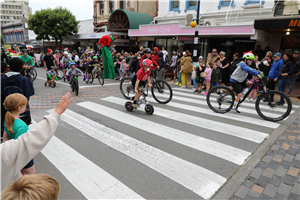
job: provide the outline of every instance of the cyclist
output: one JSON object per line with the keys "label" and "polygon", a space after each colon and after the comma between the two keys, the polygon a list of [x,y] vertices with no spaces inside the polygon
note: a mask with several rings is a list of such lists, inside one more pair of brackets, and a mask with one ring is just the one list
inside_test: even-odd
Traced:
{"label": "cyclist", "polygon": [[25,69],[27,69],[33,66],[34,66],[34,64],[31,56],[29,54],[28,56],[28,51],[27,49],[23,49],[22,51],[22,55],[19,57],[23,62],[23,68],[20,73],[23,75],[25,74]]}
{"label": "cyclist", "polygon": [[68,69],[68,72],[67,70],[66,76],[70,76],[70,84],[72,84],[72,80],[74,76],[78,76],[79,72],[82,76],[84,75],[82,71],[80,69],[76,68],[76,64],[73,60],[70,64],[70,69]]}
{"label": "cyclist", "polygon": [[148,86],[151,87],[150,74],[150,70],[153,65],[153,63],[152,61],[148,59],[144,59],[142,63],[143,68],[139,69],[137,73],[133,77],[131,81],[134,88],[134,90],[136,94],[133,100],[134,100],[132,107],[137,108],[141,107],[137,104],[137,100],[142,96],[146,83],[146,81],[148,82]]}
{"label": "cyclist", "polygon": [[143,61],[144,59],[148,59],[152,61],[153,64],[152,65],[150,70],[154,69],[159,65],[154,61],[152,60],[151,55],[151,49],[149,48],[145,48],[143,54],[143,55],[140,59],[140,68],[143,68]]}
{"label": "cyclist", "polygon": [[52,79],[53,76],[56,81],[58,80],[56,71],[54,70],[57,69],[53,66],[51,66],[50,70],[46,73],[47,75],[47,81],[45,83],[45,87],[47,84],[47,82],[50,86],[50,82]]}
{"label": "cyclist", "polygon": [[88,79],[90,72],[91,74],[95,66],[99,66],[101,71],[101,62],[96,55],[95,57],[94,55],[92,62],[91,60],[88,64],[88,72],[86,82],[87,85],[88,83]]}
{"label": "cyclist", "polygon": [[71,61],[71,60],[68,55],[68,53],[66,50],[64,53],[63,59],[62,57],[61,62],[62,66],[64,66],[63,70],[64,72],[64,81],[65,83],[66,72],[67,67],[68,68]]}
{"label": "cyclist", "polygon": [[242,96],[243,88],[246,88],[247,86],[252,84],[252,82],[247,80],[248,73],[252,75],[253,76],[258,76],[260,79],[261,77],[262,72],[254,70],[255,69],[250,68],[251,65],[254,59],[255,60],[256,59],[252,52],[252,51],[248,52],[245,52],[243,56],[244,62],[243,61],[239,63],[237,68],[236,68],[231,76],[230,81],[231,84],[235,91],[237,95],[237,97],[235,100],[232,110],[232,112],[236,114],[240,113],[238,110],[238,105],[240,100]]}

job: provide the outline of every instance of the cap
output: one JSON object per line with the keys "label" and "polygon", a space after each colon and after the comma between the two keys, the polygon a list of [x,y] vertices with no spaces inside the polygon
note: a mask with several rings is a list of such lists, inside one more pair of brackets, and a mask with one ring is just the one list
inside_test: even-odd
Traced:
{"label": "cap", "polygon": [[277,52],[278,53],[274,54],[273,58],[274,57],[281,57],[281,53]]}
{"label": "cap", "polygon": [[294,54],[300,54],[299,51],[295,51]]}
{"label": "cap", "polygon": [[199,56],[200,59],[203,59],[203,56]]}
{"label": "cap", "polygon": [[173,54],[176,54],[176,51],[173,51]]}

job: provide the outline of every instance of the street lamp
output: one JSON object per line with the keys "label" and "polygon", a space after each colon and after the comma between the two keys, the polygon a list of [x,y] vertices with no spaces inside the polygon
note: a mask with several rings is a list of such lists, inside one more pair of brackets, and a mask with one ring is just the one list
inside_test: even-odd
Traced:
{"label": "street lamp", "polygon": [[200,18],[199,14],[200,6],[200,1],[197,1],[197,8],[196,23],[194,22],[196,21],[192,21],[191,23],[191,27],[194,27],[192,28],[196,27],[195,30],[194,45],[193,58],[193,62],[197,62],[198,58],[197,60],[197,54],[198,42],[198,38],[199,22],[199,16]]}

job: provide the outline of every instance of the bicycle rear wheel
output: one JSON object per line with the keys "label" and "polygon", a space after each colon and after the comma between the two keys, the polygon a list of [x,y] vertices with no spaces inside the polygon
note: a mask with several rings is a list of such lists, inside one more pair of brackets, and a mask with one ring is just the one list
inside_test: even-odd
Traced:
{"label": "bicycle rear wheel", "polygon": [[172,88],[171,87],[166,81],[162,80],[156,80],[153,84],[151,88],[151,92],[153,97],[158,103],[162,104],[166,104],[171,101],[173,94]]}
{"label": "bicycle rear wheel", "polygon": [[78,82],[79,81],[73,81],[73,85],[74,91],[76,96],[78,96],[79,89]]}
{"label": "bicycle rear wheel", "polygon": [[97,73],[98,75],[98,80],[100,84],[100,85],[104,85],[104,81],[103,72],[102,71]]}
{"label": "bicycle rear wheel", "polygon": [[[282,120],[289,116],[291,112],[292,108],[292,102],[288,96],[284,93],[280,91],[272,90],[271,90],[266,93],[261,94],[257,99],[255,105],[256,110],[259,116],[268,121],[270,121],[274,122]],[[284,101],[283,105],[276,104],[278,103],[282,97]]]}
{"label": "bicycle rear wheel", "polygon": [[230,111],[234,103],[235,97],[234,93],[227,87],[225,86],[216,86],[209,90],[208,94],[207,92],[206,102],[210,109],[217,113],[225,113]]}
{"label": "bicycle rear wheel", "polygon": [[120,83],[120,91],[123,96],[127,99],[133,99],[131,98],[135,96],[135,94],[134,89],[132,85],[131,78],[129,77],[125,77],[127,78],[123,78]]}
{"label": "bicycle rear wheel", "polygon": [[62,80],[64,76],[64,72],[62,68],[57,68],[56,71],[57,72],[57,76],[58,80]]}
{"label": "bicycle rear wheel", "polygon": [[89,83],[93,83],[94,78],[94,74],[93,73],[89,73],[88,81]]}
{"label": "bicycle rear wheel", "polygon": [[33,76],[33,80],[35,80],[37,76],[37,72],[35,68],[33,68],[32,67],[31,72]]}

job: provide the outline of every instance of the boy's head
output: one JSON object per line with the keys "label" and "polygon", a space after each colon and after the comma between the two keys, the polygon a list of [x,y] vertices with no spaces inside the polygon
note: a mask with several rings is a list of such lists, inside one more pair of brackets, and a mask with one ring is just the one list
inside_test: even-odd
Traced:
{"label": "boy's head", "polygon": [[76,66],[76,63],[75,62],[71,62],[73,63],[70,63],[70,66],[73,70]]}
{"label": "boy's head", "polygon": [[55,71],[55,67],[54,66],[50,66],[52,67],[50,68],[53,73]]}
{"label": "boy's head", "polygon": [[151,56],[151,49],[149,48],[145,48],[144,51],[145,56],[148,58]]}
{"label": "boy's head", "polygon": [[1,193],[1,198],[7,200],[33,200],[31,199],[40,200],[57,200],[60,192],[60,186],[58,182],[53,178],[48,175],[44,174],[37,174],[33,175],[25,175],[23,176],[15,182],[6,187]]}
{"label": "boy's head", "polygon": [[8,68],[5,62],[1,61],[1,73],[6,73],[8,70]]}
{"label": "boy's head", "polygon": [[10,70],[14,72],[20,72],[22,70],[23,62],[20,58],[11,58],[13,59],[9,60]]}
{"label": "boy's head", "polygon": [[252,63],[254,59],[255,60],[256,59],[252,52],[252,51],[248,52],[245,52],[243,56],[244,60],[245,58],[245,63],[249,65],[249,67]]}
{"label": "boy's head", "polygon": [[173,51],[173,52],[174,57],[177,53],[176,51]]}
{"label": "boy's head", "polygon": [[145,72],[149,70],[148,69],[151,65],[152,67],[152,61],[148,59],[144,59],[142,63],[143,67],[143,69]]}
{"label": "boy's head", "polygon": [[218,65],[217,63],[213,63],[213,69],[215,69],[219,66]]}
{"label": "boy's head", "polygon": [[218,59],[216,62],[217,65],[220,65],[221,63],[220,59],[219,61]]}

